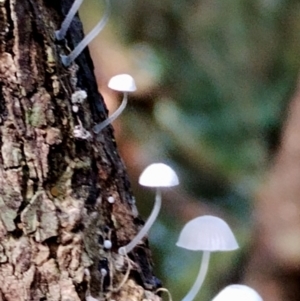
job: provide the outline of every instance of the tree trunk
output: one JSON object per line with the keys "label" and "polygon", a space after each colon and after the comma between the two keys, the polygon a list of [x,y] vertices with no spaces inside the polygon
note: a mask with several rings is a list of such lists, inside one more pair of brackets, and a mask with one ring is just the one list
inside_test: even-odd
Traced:
{"label": "tree trunk", "polygon": [[[1,132],[0,183],[0,301],[51,300],[93,300],[91,296],[100,300],[160,300],[154,293],[158,282],[153,275],[149,250],[145,241],[135,249],[128,258],[118,255],[118,248],[130,242],[143,222],[138,217],[126,172],[117,151],[111,125],[95,136],[92,131],[93,125],[106,118],[107,113],[102,97],[98,93],[91,60],[87,49],[70,67],[66,68],[60,63],[60,55],[69,53],[83,37],[82,26],[77,16],[73,21],[66,40],[61,42],[55,41],[54,32],[60,27],[63,17],[68,11],[73,0],[0,0],[0,128]],[[72,99],[77,91],[85,91],[88,97],[78,105],[78,112],[72,109]],[[86,131],[82,137],[76,138],[73,132],[82,126]],[[112,247],[105,250],[104,245],[105,240],[111,241]],[[112,196],[114,203],[107,200]]]}

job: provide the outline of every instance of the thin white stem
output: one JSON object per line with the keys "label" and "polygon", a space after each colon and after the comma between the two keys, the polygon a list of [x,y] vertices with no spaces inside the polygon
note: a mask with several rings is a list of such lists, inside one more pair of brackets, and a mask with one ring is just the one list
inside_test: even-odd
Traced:
{"label": "thin white stem", "polygon": [[128,92],[124,92],[123,97],[122,103],[121,104],[117,110],[109,117],[107,119],[100,123],[95,126],[94,126],[93,130],[95,134],[97,134],[101,131],[108,125],[114,121],[122,112],[125,108],[127,104],[128,100]]}
{"label": "thin white stem", "polygon": [[73,3],[73,4],[65,18],[61,25],[61,28],[55,32],[56,38],[58,40],[62,40],[65,38],[66,34],[67,31],[75,15],[83,1],[84,0],[75,0]]}
{"label": "thin white stem", "polygon": [[157,217],[161,207],[161,189],[157,188],[156,192],[155,203],[151,213],[148,219],[141,230],[140,231],[134,238],[130,243],[123,247],[119,248],[119,254],[123,255],[129,253],[140,241],[147,233],[149,229],[150,229]]}
{"label": "thin white stem", "polygon": [[127,270],[125,275],[123,279],[120,284],[119,284],[117,288],[113,288],[112,291],[114,292],[118,292],[124,285],[128,279],[130,272],[132,268],[132,266],[129,258],[127,254],[125,254],[125,255],[127,262]]}
{"label": "thin white stem", "polygon": [[210,252],[208,251],[204,251],[202,256],[201,267],[200,265],[200,270],[196,279],[195,282],[190,290],[187,294],[182,300],[183,301],[192,301],[195,297],[199,291],[204,281],[205,277],[207,273],[209,262],[210,256]]}
{"label": "thin white stem", "polygon": [[169,300],[169,301],[173,301],[172,298],[172,296],[168,289],[164,288],[160,288],[156,290],[155,293],[156,294],[159,292],[166,292],[168,296]]}
{"label": "thin white stem", "polygon": [[106,24],[109,18],[111,9],[110,8],[110,0],[106,0],[106,10],[104,14],[104,15],[100,21],[84,38],[74,49],[68,56],[62,55],[61,57],[62,61],[65,66],[69,66],[80,54],[91,41],[99,34]]}

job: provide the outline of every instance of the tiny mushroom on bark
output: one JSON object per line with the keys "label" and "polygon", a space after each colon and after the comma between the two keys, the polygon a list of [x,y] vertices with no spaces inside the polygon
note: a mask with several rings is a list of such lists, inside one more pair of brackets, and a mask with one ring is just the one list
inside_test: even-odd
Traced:
{"label": "tiny mushroom on bark", "polygon": [[[106,10],[103,17],[101,19],[97,24],[83,39],[74,49],[69,55],[62,55],[61,58],[62,62],[66,67],[70,65],[81,53],[90,42],[99,34],[106,24],[109,18],[110,12],[110,0],[106,0]],[[56,37],[59,41],[64,38],[67,30],[68,29],[73,18],[83,0],[76,0],[73,4],[65,20],[63,21],[61,29],[58,31],[56,31]]]}
{"label": "tiny mushroom on bark", "polygon": [[112,245],[112,242],[109,240],[105,240],[103,244],[104,248],[107,249],[111,249]]}
{"label": "tiny mushroom on bark", "polygon": [[131,75],[125,74],[120,74],[111,78],[107,86],[113,90],[123,92],[123,99],[121,104],[117,110],[108,118],[104,121],[94,126],[93,130],[95,134],[97,134],[116,119],[122,112],[125,108],[127,104],[128,98],[128,93],[130,92],[134,92],[136,89],[136,85],[134,80]]}
{"label": "tiny mushroom on bark", "polygon": [[234,284],[226,287],[222,290],[214,297],[212,301],[259,301],[263,301],[262,297],[258,294],[255,290],[248,286],[239,284]]}
{"label": "tiny mushroom on bark", "polygon": [[71,22],[82,3],[84,1],[82,0],[75,0],[72,5],[65,18],[61,25],[61,28],[55,32],[56,39],[59,41],[64,39],[66,35],[66,33],[71,23]]}
{"label": "tiny mushroom on bark", "polygon": [[205,278],[208,268],[210,252],[219,251],[229,251],[237,249],[238,245],[234,236],[230,228],[225,221],[217,217],[207,215],[195,218],[187,223],[182,230],[176,245],[183,248],[195,251],[203,251],[202,260],[199,273],[194,284],[191,289],[182,301],[190,301],[194,299],[201,287]]}
{"label": "tiny mushroom on bark", "polygon": [[170,187],[178,185],[179,183],[178,177],[173,169],[167,165],[162,163],[155,163],[150,165],[144,170],[140,176],[139,180],[139,184],[143,186],[150,187],[155,187],[156,189],[155,203],[151,213],[148,219],[142,228],[139,232],[130,243],[125,246],[121,247],[118,252],[123,255],[131,251],[140,241],[146,234],[153,224],[157,217],[160,210],[161,204],[161,189],[165,187]]}

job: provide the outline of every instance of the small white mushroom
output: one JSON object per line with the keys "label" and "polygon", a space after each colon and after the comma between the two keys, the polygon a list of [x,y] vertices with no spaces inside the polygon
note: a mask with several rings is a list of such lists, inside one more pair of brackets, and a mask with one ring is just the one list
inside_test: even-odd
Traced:
{"label": "small white mushroom", "polygon": [[144,170],[140,176],[139,180],[139,184],[143,186],[150,187],[156,187],[156,191],[155,202],[154,206],[150,215],[143,227],[130,243],[123,247],[119,248],[119,254],[125,255],[132,250],[140,241],[146,234],[153,224],[157,217],[160,210],[161,204],[161,188],[166,187],[170,187],[178,185],[179,183],[178,177],[173,169],[167,165],[162,163],[156,163],[150,165]]}
{"label": "small white mushroom", "polygon": [[177,176],[174,170],[169,166],[165,164],[161,163],[155,163],[150,165],[142,172],[142,173],[139,178],[139,184],[143,186],[150,187],[158,187],[156,188],[165,187],[170,187],[175,186],[179,184],[179,181]]}
{"label": "small white mushroom", "polygon": [[104,241],[103,245],[105,249],[111,249],[112,245],[112,242],[109,240],[104,240]]}
{"label": "small white mushroom", "polygon": [[103,268],[101,268],[100,272],[102,277],[105,277],[107,274],[107,270]]}
{"label": "small white mushroom", "polygon": [[79,109],[80,108],[76,105],[73,105],[72,107],[72,111],[75,113],[77,113]]}
{"label": "small white mushroom", "polygon": [[[61,58],[62,62],[66,67],[70,65],[81,53],[86,47],[101,31],[105,26],[106,25],[109,18],[111,9],[110,8],[110,0],[106,0],[106,10],[103,17],[102,18],[99,22],[84,38],[74,49],[69,55],[62,55]],[[72,20],[82,1],[83,0],[76,0],[71,8],[71,11],[76,2],[76,8],[74,8],[75,12],[70,13],[70,21],[68,20],[65,24],[67,24],[67,29],[63,30],[64,35],[58,32],[62,31],[62,28],[60,31],[56,32],[56,35],[57,39],[62,39],[61,37],[65,38],[64,37],[66,32]],[[64,22],[63,23],[62,25],[64,25]],[[78,1],[79,5],[77,3]]]}
{"label": "small white mushroom", "polygon": [[107,201],[112,204],[116,201],[115,200],[113,196],[109,196],[107,200]]}
{"label": "small white mushroom", "polygon": [[67,31],[71,23],[71,22],[82,3],[84,1],[82,0],[75,0],[72,5],[69,11],[61,25],[61,28],[55,32],[56,39],[58,40],[62,40],[65,38],[66,34]]}
{"label": "small white mushroom", "polygon": [[239,284],[234,284],[226,287],[222,290],[214,297],[212,301],[259,301],[263,301],[262,297],[258,294],[255,290],[248,286]]}
{"label": "small white mushroom", "polygon": [[136,85],[134,80],[131,75],[125,74],[120,74],[111,78],[107,86],[113,90],[123,92],[123,99],[121,104],[117,110],[108,118],[104,121],[94,126],[93,131],[97,134],[116,119],[122,112],[125,108],[127,104],[128,98],[128,93],[130,92],[134,92],[136,89]]}
{"label": "small white mushroom", "polygon": [[199,273],[194,284],[182,301],[190,301],[194,299],[201,287],[205,278],[208,269],[210,254],[210,252],[219,251],[231,251],[237,249],[238,245],[234,236],[228,224],[220,218],[212,216],[201,216],[189,221],[184,227],[181,232],[178,240],[176,244],[178,246],[189,250],[198,251],[203,251],[202,259]]}

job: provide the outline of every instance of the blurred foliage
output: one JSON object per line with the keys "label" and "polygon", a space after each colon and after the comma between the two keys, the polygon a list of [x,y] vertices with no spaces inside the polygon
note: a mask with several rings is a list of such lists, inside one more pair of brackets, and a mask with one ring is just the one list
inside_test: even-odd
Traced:
{"label": "blurred foliage", "polygon": [[[192,195],[217,205],[236,217],[240,222],[237,230],[241,245],[246,245],[250,238],[245,230],[251,222],[249,213],[254,194],[263,180],[279,141],[281,127],[286,115],[285,111],[297,80],[299,66],[300,38],[300,3],[295,0],[186,0],[118,1],[112,0],[113,13],[110,30],[117,40],[132,54],[134,65],[147,73],[151,82],[147,87],[131,98],[130,107],[125,114],[123,134],[134,138],[153,161],[170,161],[181,176],[182,187]],[[166,211],[150,234],[150,241],[153,246],[157,274],[174,294],[175,300],[182,296],[193,283],[192,276],[199,267],[193,260],[200,260],[200,253],[191,258],[188,251],[176,250],[175,244],[178,233],[182,225],[180,221],[174,226],[174,219]],[[236,264],[239,256],[215,254],[217,262],[209,272],[213,283],[225,275],[231,261],[235,262],[236,274],[240,273]],[[142,200],[150,198],[139,191],[137,195],[139,211],[144,213],[150,210],[141,208]],[[87,20],[92,7],[85,3],[86,10],[82,9],[83,21]],[[99,0],[89,0],[98,14]],[[99,36],[97,47],[101,48],[102,42]],[[208,292],[204,300],[212,296]]]}
{"label": "blurred foliage", "polygon": [[[220,182],[214,182],[223,188],[221,192],[213,188],[208,191],[207,186],[198,179],[184,184],[198,195],[204,192],[205,196],[222,204],[222,198],[230,198],[231,193],[239,195],[243,198],[249,198],[267,167],[270,156],[277,145],[280,126],[283,119],[283,112],[294,88],[299,66],[299,40],[297,34],[299,27],[300,4],[296,1],[265,0],[255,1],[238,0],[220,1],[135,1],[114,1],[115,9],[115,24],[123,41],[135,45],[141,45],[155,55],[160,66],[152,69],[158,69],[156,85],[159,86],[159,92],[153,100],[154,104],[150,113],[169,139],[166,140],[164,154],[173,159],[186,169],[205,175],[202,167],[209,164],[210,174],[208,178],[217,174]],[[155,63],[152,57],[151,64]]]}

